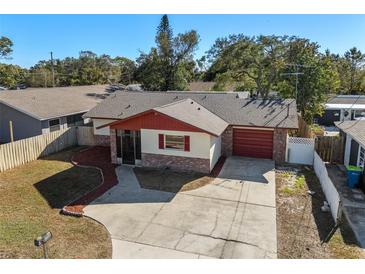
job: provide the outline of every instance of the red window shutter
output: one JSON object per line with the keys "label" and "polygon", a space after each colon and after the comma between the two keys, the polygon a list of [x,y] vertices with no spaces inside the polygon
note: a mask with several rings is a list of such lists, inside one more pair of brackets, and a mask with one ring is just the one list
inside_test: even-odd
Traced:
{"label": "red window shutter", "polygon": [[160,134],[158,135],[159,139],[159,149],[164,149],[164,134]]}
{"label": "red window shutter", "polygon": [[184,151],[190,151],[190,136],[184,136]]}

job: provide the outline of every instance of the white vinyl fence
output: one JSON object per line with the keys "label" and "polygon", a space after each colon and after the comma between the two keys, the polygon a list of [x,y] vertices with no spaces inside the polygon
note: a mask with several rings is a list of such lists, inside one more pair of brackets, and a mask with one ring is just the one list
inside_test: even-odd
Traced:
{"label": "white vinyl fence", "polygon": [[[57,152],[72,146],[79,145],[94,145],[92,127],[72,127],[70,128],[64,129],[46,134],[40,135],[33,137],[16,141],[14,142],[0,145],[0,172],[16,167],[37,159]],[[80,142],[78,142],[78,138],[80,138]]]}
{"label": "white vinyl fence", "polygon": [[317,153],[318,152],[314,152],[314,169],[316,174],[319,179],[322,189],[326,197],[326,199],[330,207],[332,216],[335,221],[337,220],[337,216],[340,202],[340,197],[333,183],[328,175],[327,169],[324,162],[322,160]]}
{"label": "white vinyl fence", "polygon": [[315,140],[316,139],[310,138],[288,137],[288,143],[287,141],[288,146],[287,157],[287,161],[290,163],[300,164],[313,165],[314,154]]}

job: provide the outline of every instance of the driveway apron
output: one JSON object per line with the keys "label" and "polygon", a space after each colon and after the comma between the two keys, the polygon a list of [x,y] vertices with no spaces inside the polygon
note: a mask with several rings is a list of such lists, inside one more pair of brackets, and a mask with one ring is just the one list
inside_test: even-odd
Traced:
{"label": "driveway apron", "polygon": [[86,215],[103,223],[111,234],[113,246],[113,258],[276,258],[277,247],[276,236],[275,179],[274,161],[269,160],[238,157],[230,157],[226,161],[218,177],[210,184],[197,189],[184,192],[172,193],[141,188],[131,166],[120,166],[116,168],[119,183],[84,209]]}

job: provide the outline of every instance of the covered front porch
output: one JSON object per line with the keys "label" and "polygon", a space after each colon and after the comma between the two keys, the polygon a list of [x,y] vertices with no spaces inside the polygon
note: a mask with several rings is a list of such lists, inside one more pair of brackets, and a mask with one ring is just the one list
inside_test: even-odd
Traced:
{"label": "covered front porch", "polygon": [[115,138],[111,138],[111,142],[115,142],[115,145],[111,147],[113,148],[111,151],[112,157],[112,162],[116,164],[137,165],[141,165],[141,131],[139,130],[115,129],[111,129],[111,135]]}

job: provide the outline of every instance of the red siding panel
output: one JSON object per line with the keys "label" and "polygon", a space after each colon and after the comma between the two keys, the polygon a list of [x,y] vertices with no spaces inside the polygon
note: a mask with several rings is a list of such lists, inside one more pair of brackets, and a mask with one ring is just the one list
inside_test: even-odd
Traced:
{"label": "red siding panel", "polygon": [[233,155],[249,157],[261,158],[265,158],[272,159],[273,155],[273,131],[263,130],[248,129],[244,129],[234,128],[233,131]]}
{"label": "red siding panel", "polygon": [[130,130],[151,129],[171,130],[178,131],[203,132],[205,131],[183,122],[175,119],[163,114],[156,112],[147,112],[142,115],[139,115],[130,119],[123,120],[111,126],[112,129],[125,129]]}
{"label": "red siding panel", "polygon": [[184,136],[184,151],[190,151],[190,136]]}
{"label": "red siding panel", "polygon": [[164,134],[158,134],[159,149],[164,149]]}

